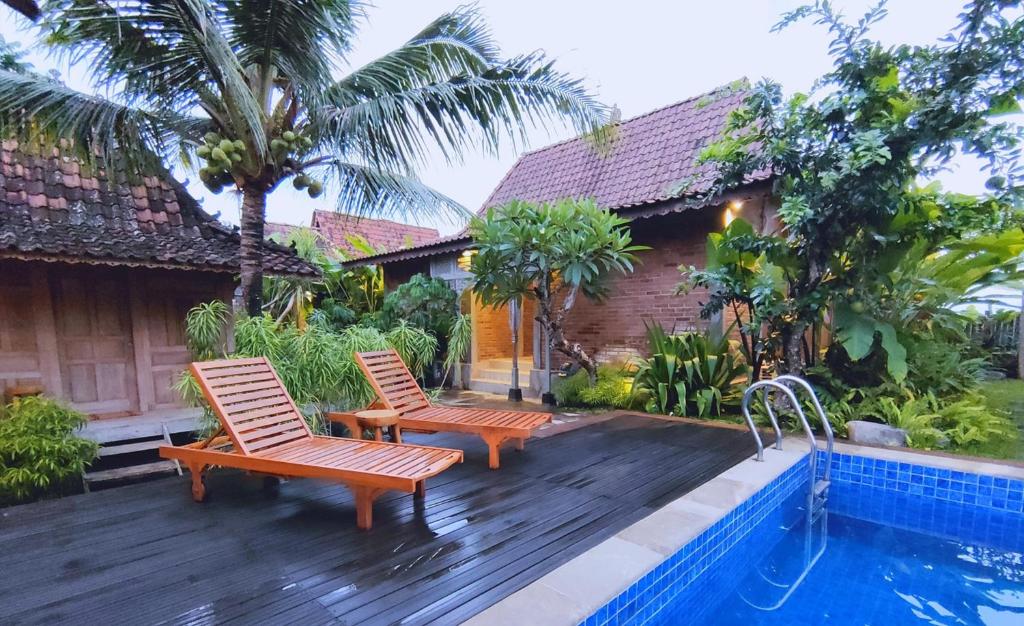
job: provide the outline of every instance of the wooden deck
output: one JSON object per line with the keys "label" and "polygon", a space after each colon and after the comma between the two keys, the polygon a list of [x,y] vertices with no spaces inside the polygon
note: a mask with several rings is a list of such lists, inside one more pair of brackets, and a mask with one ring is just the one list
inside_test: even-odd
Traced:
{"label": "wooden deck", "polygon": [[336,485],[305,480],[284,484],[276,497],[260,492],[260,481],[236,472],[214,471],[209,478],[210,501],[202,505],[191,502],[187,479],[171,478],[0,511],[0,623],[242,623],[457,624],[753,453],[751,435],[741,430],[626,416],[531,442],[524,453],[506,452],[501,471],[486,469],[486,449],[476,438],[455,435],[409,436],[411,442],[467,447],[466,462],[429,481],[425,506],[404,494],[390,494],[377,501],[373,530],[366,532],[355,529],[353,501],[346,490]]}

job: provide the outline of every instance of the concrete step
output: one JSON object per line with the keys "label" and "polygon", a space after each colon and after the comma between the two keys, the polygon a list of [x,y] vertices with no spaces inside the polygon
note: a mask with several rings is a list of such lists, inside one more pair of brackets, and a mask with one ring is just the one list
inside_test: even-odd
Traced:
{"label": "concrete step", "polygon": [[[471,378],[487,381],[509,384],[511,380],[511,370],[505,369],[475,369]],[[529,370],[520,370],[519,374],[520,386],[527,386],[529,383]]]}
{"label": "concrete step", "polygon": [[[474,378],[469,381],[469,390],[502,395],[506,395],[510,387],[508,379],[501,381],[488,380],[478,378]],[[525,383],[521,381],[520,386],[523,391],[523,396],[532,397],[538,395],[529,388],[528,379]]]}

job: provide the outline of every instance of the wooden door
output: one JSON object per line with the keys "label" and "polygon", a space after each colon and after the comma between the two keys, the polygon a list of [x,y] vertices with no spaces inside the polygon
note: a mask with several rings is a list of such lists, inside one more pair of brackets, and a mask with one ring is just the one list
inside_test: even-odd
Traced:
{"label": "wooden door", "polygon": [[105,271],[57,271],[54,281],[54,300],[57,338],[64,397],[77,409],[97,418],[129,415],[138,411],[138,392],[132,342],[132,329],[127,287],[121,273],[109,269]]}

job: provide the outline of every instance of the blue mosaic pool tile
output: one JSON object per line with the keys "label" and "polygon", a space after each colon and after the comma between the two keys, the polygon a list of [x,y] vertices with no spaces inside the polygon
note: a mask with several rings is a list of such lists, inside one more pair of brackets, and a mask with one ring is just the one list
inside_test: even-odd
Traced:
{"label": "blue mosaic pool tile", "polygon": [[[612,625],[639,626],[648,623],[678,594],[695,584],[700,584],[701,575],[757,526],[774,516],[781,516],[780,503],[808,484],[807,463],[802,461],[792,467],[704,531],[618,596],[607,603],[580,625],[608,626]],[[781,520],[775,527],[783,527]]]}
{"label": "blue mosaic pool tile", "polygon": [[[835,453],[832,459],[830,509],[888,525],[907,528],[922,528],[956,537],[1004,545],[1018,545],[1024,537],[1024,481],[860,456]],[[796,464],[706,530],[584,621],[580,626],[641,626],[651,621],[680,593],[695,593],[703,599],[695,611],[714,606],[713,598],[723,591],[717,577],[729,568],[710,569],[730,554],[730,549],[757,527],[757,533],[784,533],[781,502],[789,498],[801,497],[808,484],[806,462]],[[818,476],[824,473],[824,452],[819,451]],[[913,499],[915,506],[905,506],[908,498]],[[766,537],[766,544],[770,544],[773,537]]]}
{"label": "blue mosaic pool tile", "polygon": [[[831,465],[831,479],[834,484],[870,485],[874,488],[925,497],[953,503],[962,503],[976,506],[1019,513],[1024,512],[1024,480],[978,474],[888,460],[872,459],[855,455],[834,453]],[[819,450],[819,477],[824,472],[825,453]]]}

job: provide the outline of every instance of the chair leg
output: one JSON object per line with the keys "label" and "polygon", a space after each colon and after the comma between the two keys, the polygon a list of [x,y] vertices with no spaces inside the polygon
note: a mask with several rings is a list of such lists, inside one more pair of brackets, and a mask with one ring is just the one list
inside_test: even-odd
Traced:
{"label": "chair leg", "polygon": [[349,432],[349,437],[355,439],[362,439],[362,429],[358,426],[358,422],[354,415],[350,415],[346,414],[343,419],[339,419]]}
{"label": "chair leg", "polygon": [[372,528],[373,501],[384,491],[381,489],[373,488],[364,486],[351,486],[355,499],[356,507],[357,527],[362,530],[368,530]]}
{"label": "chair leg", "polygon": [[419,499],[425,498],[426,488],[425,479],[418,482],[416,486],[414,494],[414,498]]}
{"label": "chair leg", "polygon": [[525,438],[517,438],[513,441],[515,441],[515,449],[518,451],[523,451],[525,447]]}
{"label": "chair leg", "polygon": [[204,472],[207,466],[200,463],[189,463],[188,465],[191,476],[191,489],[194,502],[203,502],[207,496],[206,492]]}
{"label": "chair leg", "polygon": [[499,469],[500,465],[500,446],[508,437],[493,435],[482,435],[482,436],[488,447],[489,453],[489,469]]}
{"label": "chair leg", "polygon": [[395,425],[391,427],[391,438],[394,443],[402,443],[401,431],[399,425]]}
{"label": "chair leg", "polygon": [[383,442],[383,427],[374,427],[373,430],[374,436],[374,440],[378,442]]}

